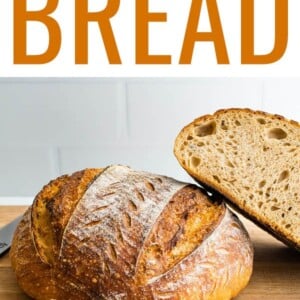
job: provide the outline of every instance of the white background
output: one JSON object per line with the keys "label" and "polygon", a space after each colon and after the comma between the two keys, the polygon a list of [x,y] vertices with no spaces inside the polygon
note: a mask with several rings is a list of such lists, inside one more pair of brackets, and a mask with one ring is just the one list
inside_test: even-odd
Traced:
{"label": "white background", "polygon": [[[191,180],[180,168],[172,153],[174,139],[181,128],[196,117],[226,107],[248,107],[281,114],[300,121],[300,29],[300,0],[289,0],[289,30],[288,47],[283,57],[278,62],[268,65],[242,66],[240,61],[241,43],[241,0],[217,0],[230,62],[228,66],[217,65],[214,48],[211,43],[196,44],[191,65],[180,66],[178,63],[190,8],[192,0],[149,0],[149,11],[154,12],[166,12],[167,22],[150,23],[149,40],[151,54],[168,54],[172,56],[172,65],[158,65],[148,66],[135,64],[135,0],[121,1],[119,11],[112,19],[112,26],[122,61],[122,65],[109,65],[97,24],[89,25],[89,63],[85,65],[74,65],[75,15],[74,0],[60,0],[57,9],[52,16],[59,24],[62,35],[62,42],[59,54],[52,62],[42,65],[14,65],[13,60],[13,0],[0,0],[0,86],[0,204],[29,203],[42,186],[54,177],[88,167],[101,167],[114,163],[128,164],[135,168],[165,174],[184,180]],[[259,54],[270,53],[274,42],[274,0],[255,0],[255,51]],[[48,32],[44,25],[38,22],[28,22],[28,54],[40,54],[47,48]],[[198,29],[202,31],[210,31],[205,0]],[[40,10],[47,4],[47,0],[27,0],[28,10]],[[89,0],[89,11],[99,11],[106,6],[107,0]]]}
{"label": "white background", "polygon": [[[51,179],[63,174],[89,167],[103,167],[112,163],[127,164],[137,169],[150,171],[172,176],[181,180],[192,181],[180,167],[173,155],[173,142],[180,129],[200,115],[211,113],[218,109],[226,107],[249,107],[283,115],[296,120],[300,120],[300,79],[290,78],[265,79],[259,78],[230,79],[226,78],[203,79],[199,78],[130,79],[126,78],[108,79],[85,78],[80,79],[64,78],[26,79],[0,79],[0,204],[25,203],[30,204],[33,196]],[[31,197],[26,200],[20,197]]]}
{"label": "white background", "polygon": [[[172,0],[149,0],[149,11],[154,12],[165,12],[167,16],[167,22],[154,22],[150,24],[149,36],[150,54],[168,54],[172,56],[172,65],[160,65],[148,66],[135,64],[135,1],[131,0],[121,1],[119,12],[111,19],[112,26],[122,61],[122,65],[109,65],[100,32],[96,23],[89,25],[89,63],[85,65],[75,65],[74,58],[74,41],[75,31],[74,0],[60,0],[57,9],[52,15],[59,24],[62,34],[62,42],[59,54],[52,62],[44,65],[13,65],[13,0],[0,0],[0,76],[63,76],[80,77],[84,76],[117,77],[138,77],[168,76],[175,77],[224,76],[228,77],[271,76],[300,76],[300,40],[299,36],[300,20],[299,16],[300,6],[300,0],[289,0],[289,36],[287,49],[283,57],[277,62],[267,65],[241,65],[240,55],[241,47],[241,0],[217,0],[230,62],[230,65],[217,65],[213,43],[196,43],[192,64],[186,66],[178,64],[190,8],[192,1]],[[255,0],[255,36],[256,54],[270,53],[274,44],[274,0]],[[29,54],[43,53],[48,43],[48,33],[46,27],[40,22],[28,22],[28,50]],[[204,3],[199,23],[199,31],[210,31],[210,26],[207,15],[206,1]],[[27,0],[29,10],[40,10],[47,4],[47,0]],[[90,1],[89,6],[90,11],[99,11],[106,7],[107,0]]]}

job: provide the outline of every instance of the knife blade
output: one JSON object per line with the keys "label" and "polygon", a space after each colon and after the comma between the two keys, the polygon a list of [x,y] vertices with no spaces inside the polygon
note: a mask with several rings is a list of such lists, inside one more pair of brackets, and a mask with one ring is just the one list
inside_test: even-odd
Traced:
{"label": "knife blade", "polygon": [[11,245],[12,240],[14,232],[15,232],[16,228],[23,217],[23,215],[21,215],[15,219],[11,222],[6,225],[0,229],[0,256],[4,254],[7,250],[8,251]]}

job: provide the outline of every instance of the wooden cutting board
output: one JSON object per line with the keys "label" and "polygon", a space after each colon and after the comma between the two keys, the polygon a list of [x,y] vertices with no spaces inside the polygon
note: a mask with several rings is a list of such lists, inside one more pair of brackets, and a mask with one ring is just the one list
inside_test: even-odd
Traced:
{"label": "wooden cutting board", "polygon": [[[253,274],[249,284],[235,300],[300,300],[300,253],[288,248],[247,220],[241,217],[242,221],[248,230],[254,244],[255,253]],[[0,258],[0,300],[24,300],[29,298],[23,294],[18,286],[14,275],[12,271],[8,255],[7,254]],[[25,206],[0,206],[0,228],[26,210]]]}

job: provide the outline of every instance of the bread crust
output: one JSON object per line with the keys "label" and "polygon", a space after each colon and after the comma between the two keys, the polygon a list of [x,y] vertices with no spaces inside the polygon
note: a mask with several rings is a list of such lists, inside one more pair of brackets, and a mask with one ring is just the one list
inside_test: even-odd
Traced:
{"label": "bread crust", "polygon": [[53,264],[60,247],[61,242],[64,229],[70,218],[78,202],[94,179],[102,172],[102,169],[90,169],[76,172],[70,176],[64,175],[48,183],[35,198],[31,216],[32,232],[34,239],[33,241],[42,261],[48,264]]}
{"label": "bread crust", "polygon": [[25,213],[23,218],[18,226],[14,235],[10,252],[12,267],[16,275],[16,278],[22,290],[33,299],[49,300],[50,299],[77,299],[81,300],[88,299],[93,299],[91,294],[86,291],[80,282],[76,278],[64,277],[63,274],[58,267],[54,267],[46,263],[42,260],[34,243],[34,238],[32,233],[31,214],[31,206]]}
{"label": "bread crust", "polygon": [[[154,280],[151,285],[155,299],[182,299],[186,300],[191,299],[205,299],[209,300],[218,299],[230,299],[236,296],[242,288],[246,286],[251,275],[252,271],[253,250],[248,235],[240,232],[242,225],[234,215],[227,209],[226,214],[217,228],[192,254],[187,257],[179,264],[161,277]],[[183,269],[186,274],[181,274]]]}
{"label": "bread crust", "polygon": [[297,128],[300,129],[300,124],[293,120],[289,120],[280,115],[274,114],[270,114],[265,112],[252,110],[247,108],[242,109],[238,108],[232,108],[228,109],[220,109],[210,116],[210,114],[199,117],[189,124],[184,127],[178,135],[175,141],[174,148],[174,153],[182,167],[200,184],[212,192],[221,194],[225,196],[225,201],[231,205],[235,209],[249,219],[276,238],[278,239],[287,245],[299,251],[300,251],[300,244],[288,234],[275,224],[268,221],[264,215],[256,213],[249,208],[245,209],[239,196],[234,195],[230,189],[226,188],[220,183],[212,179],[204,172],[199,172],[185,163],[182,157],[180,147],[186,142],[187,138],[191,133],[193,128],[196,126],[204,124],[208,122],[214,121],[219,117],[224,116],[233,112],[238,113],[247,113],[253,116],[253,118],[266,118],[275,121],[279,121],[283,124],[288,124]]}
{"label": "bread crust", "polygon": [[[209,198],[206,192],[196,187],[160,175],[134,171],[124,166],[110,166],[97,176],[76,204],[65,226],[59,249],[53,260],[44,261],[35,246],[39,241],[34,239],[32,222],[32,206],[26,213],[15,234],[10,254],[13,267],[22,290],[35,299],[183,299],[230,299],[247,285],[252,272],[253,250],[248,234],[236,217],[224,206],[219,198]],[[151,260],[155,259],[158,252],[146,254],[152,242],[160,244],[163,253],[158,260],[166,265],[165,269],[156,270],[151,277],[152,267],[147,265]],[[199,223],[203,231],[195,240],[191,241],[195,235],[191,224],[195,226]],[[172,258],[179,251],[183,251],[184,257]],[[177,223],[181,226],[182,230],[176,230]],[[200,220],[205,216],[208,220]]]}

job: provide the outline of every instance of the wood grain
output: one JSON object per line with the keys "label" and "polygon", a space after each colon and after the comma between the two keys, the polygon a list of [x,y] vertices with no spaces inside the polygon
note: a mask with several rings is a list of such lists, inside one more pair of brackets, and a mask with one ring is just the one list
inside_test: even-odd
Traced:
{"label": "wood grain", "polygon": [[[1,257],[0,258],[0,300],[26,300],[31,299],[25,295],[18,286],[16,281],[15,276],[12,270],[9,258],[8,253]],[[26,206],[0,206],[0,228],[21,214],[24,213],[27,208]]]}
{"label": "wood grain", "polygon": [[[251,237],[254,245],[255,253],[253,274],[249,284],[235,300],[300,300],[300,253],[293,250],[287,247],[260,229],[258,227],[242,217],[240,217]],[[8,254],[0,258],[0,300],[26,300],[30,299],[22,293],[18,286],[10,265]],[[25,206],[0,206],[0,228],[26,210]]]}

